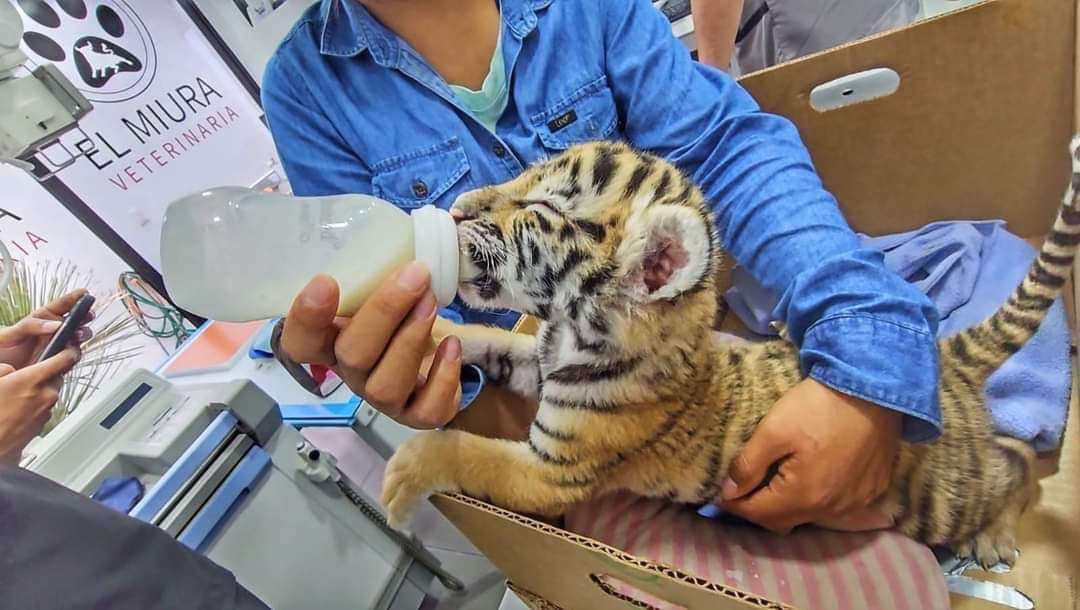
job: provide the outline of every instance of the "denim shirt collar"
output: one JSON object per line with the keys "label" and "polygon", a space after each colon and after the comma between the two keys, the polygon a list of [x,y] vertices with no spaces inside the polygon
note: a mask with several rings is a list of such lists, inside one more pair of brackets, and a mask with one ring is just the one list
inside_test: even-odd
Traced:
{"label": "denim shirt collar", "polygon": [[[320,42],[320,52],[325,55],[344,57],[354,56],[365,50],[370,51],[374,60],[385,67],[397,61],[400,45],[397,37],[374,18],[358,0],[322,0],[321,15],[323,24]],[[499,0],[504,23],[517,38],[524,39],[537,26],[537,11],[547,7],[553,0]]]}

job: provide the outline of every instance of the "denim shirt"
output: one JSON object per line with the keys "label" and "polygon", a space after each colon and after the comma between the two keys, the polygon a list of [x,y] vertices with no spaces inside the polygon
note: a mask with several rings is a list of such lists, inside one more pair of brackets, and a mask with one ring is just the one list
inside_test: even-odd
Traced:
{"label": "denim shirt", "polygon": [[[443,78],[413,49],[372,17],[357,0],[324,0],[304,14],[268,64],[263,83],[263,106],[294,193],[304,196],[368,192],[408,210],[430,203],[446,209],[464,191],[512,179],[531,163],[592,139],[618,139],[665,157],[693,178],[712,202],[726,251],[780,298],[775,315],[786,324],[790,338],[799,348],[803,373],[838,391],[905,413],[904,436],[910,442],[931,439],[941,431],[937,392],[936,312],[928,298],[884,267],[881,253],[863,247],[841,215],[834,197],[824,189],[795,127],[785,118],[762,112],[748,93],[726,74],[695,62],[672,34],[668,20],[646,0],[501,0],[503,53],[511,89],[510,101],[492,133],[464,109]],[[464,311],[466,319],[507,324],[511,315],[492,318]]]}

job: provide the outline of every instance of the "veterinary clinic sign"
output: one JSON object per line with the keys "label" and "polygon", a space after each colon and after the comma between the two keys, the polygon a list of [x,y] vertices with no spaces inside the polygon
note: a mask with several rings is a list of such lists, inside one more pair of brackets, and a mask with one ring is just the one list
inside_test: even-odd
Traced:
{"label": "veterinary clinic sign", "polygon": [[[275,155],[271,137],[260,119],[261,111],[174,1],[141,2],[118,0],[20,0],[16,5],[24,20],[23,50],[33,63],[51,62],[57,66],[95,106],[80,123],[81,131],[67,134],[62,143],[79,157],[72,165],[58,171],[57,176],[149,262],[160,269],[158,246],[162,216],[168,203],[191,192],[217,185],[250,185],[266,174]],[[71,158],[53,147],[38,157],[46,167],[54,168]]]}
{"label": "veterinary clinic sign", "polygon": [[0,237],[14,259],[36,266],[49,262],[69,261],[77,265],[81,272],[92,273],[101,284],[96,288],[104,294],[115,290],[117,274],[129,268],[66,209],[37,184],[35,180],[20,169],[7,165],[0,165],[0,182],[4,187],[4,197],[0,198]]}
{"label": "veterinary clinic sign", "polygon": [[[9,246],[9,252],[14,260],[24,260],[24,257],[29,257],[38,252],[41,247],[50,243],[43,235],[45,231],[40,228],[31,229],[22,225],[26,218],[10,207],[8,208],[0,208],[0,238],[4,238]],[[10,230],[10,225],[15,225],[14,230]]]}

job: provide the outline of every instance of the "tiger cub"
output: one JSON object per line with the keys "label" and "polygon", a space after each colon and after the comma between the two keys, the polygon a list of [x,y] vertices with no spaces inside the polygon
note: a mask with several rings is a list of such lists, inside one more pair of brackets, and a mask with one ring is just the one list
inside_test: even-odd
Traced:
{"label": "tiger cub", "polygon": [[[455,204],[463,253],[460,295],[470,306],[512,308],[544,320],[538,338],[489,328],[438,324],[436,334],[460,336],[464,362],[480,365],[492,380],[540,403],[526,442],[496,440],[458,431],[423,432],[401,446],[388,464],[382,497],[393,525],[405,522],[418,502],[433,492],[462,492],[519,512],[555,516],[572,504],[615,489],[692,504],[713,501],[733,457],[772,404],[801,379],[796,347],[783,340],[745,345],[716,340],[711,330],[719,301],[713,280],[720,256],[712,214],[698,188],[666,161],[615,143],[592,143],[575,147],[504,184],[466,193]],[[1002,308],[982,324],[940,341],[942,437],[928,444],[902,444],[884,505],[894,507],[898,530],[928,544],[946,544],[987,566],[1016,560],[1013,532],[1017,519],[1034,492],[1033,451],[1023,442],[995,435],[982,400],[986,378],[1029,339],[1066,281],[1080,236],[1076,189],[1080,187],[1080,138],[1071,145],[1073,174],[1057,221],[1029,274]]]}

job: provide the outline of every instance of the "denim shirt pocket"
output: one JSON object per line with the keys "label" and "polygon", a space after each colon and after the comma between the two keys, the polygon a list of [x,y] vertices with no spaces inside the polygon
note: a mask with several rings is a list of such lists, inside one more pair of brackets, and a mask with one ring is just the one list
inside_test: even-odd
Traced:
{"label": "denim shirt pocket", "polygon": [[606,76],[600,76],[557,102],[546,110],[532,115],[529,119],[545,147],[551,150],[561,151],[584,142],[607,139],[616,130],[618,123],[618,114],[613,94],[608,85]]}
{"label": "denim shirt pocket", "polygon": [[404,209],[411,209],[435,203],[463,179],[469,173],[470,167],[468,159],[460,142],[456,137],[444,142],[383,160],[374,165],[372,183],[375,195]]}

